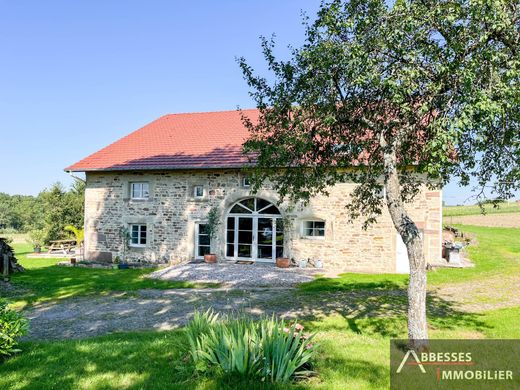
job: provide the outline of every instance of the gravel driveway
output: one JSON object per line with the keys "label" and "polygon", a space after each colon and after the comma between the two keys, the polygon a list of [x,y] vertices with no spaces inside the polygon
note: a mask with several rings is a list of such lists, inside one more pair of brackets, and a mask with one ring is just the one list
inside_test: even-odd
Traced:
{"label": "gravel driveway", "polygon": [[248,264],[222,263],[213,264],[201,263],[189,263],[181,265],[173,266],[152,273],[149,277],[165,280],[188,281],[199,282],[222,283],[224,286],[236,288],[249,287],[292,287],[297,284],[315,279],[315,275],[324,273],[323,269],[308,268],[302,269],[294,267],[288,268],[279,268],[271,264],[262,263]]}

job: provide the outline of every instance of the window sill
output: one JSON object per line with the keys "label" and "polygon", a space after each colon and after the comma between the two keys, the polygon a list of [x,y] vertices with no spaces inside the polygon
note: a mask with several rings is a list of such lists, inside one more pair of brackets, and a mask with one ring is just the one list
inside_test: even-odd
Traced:
{"label": "window sill", "polygon": [[326,237],[324,236],[304,236],[302,235],[301,234],[300,239],[313,240],[325,240]]}
{"label": "window sill", "polygon": [[129,244],[129,248],[132,249],[146,249],[147,247],[147,245],[146,244],[142,245],[131,244],[130,246]]}

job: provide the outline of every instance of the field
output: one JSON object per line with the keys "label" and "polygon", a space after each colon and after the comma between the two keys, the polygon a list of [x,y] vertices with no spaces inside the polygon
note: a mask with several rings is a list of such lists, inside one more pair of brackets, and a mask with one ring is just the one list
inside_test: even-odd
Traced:
{"label": "field", "polygon": [[[307,329],[318,332],[319,351],[314,368],[318,374],[311,379],[286,386],[274,386],[220,373],[194,375],[187,353],[186,339],[182,330],[162,331],[126,332],[76,340],[50,341],[26,341],[21,344],[22,353],[0,364],[0,388],[19,389],[73,388],[88,389],[168,389],[172,388],[193,389],[285,388],[304,389],[382,389],[389,387],[389,338],[406,337],[406,275],[345,274],[336,279],[323,278],[304,284],[290,296],[264,302],[264,309],[279,307],[295,310],[311,308],[301,320]],[[465,269],[443,269],[428,273],[429,287],[428,310],[429,332],[431,338],[520,338],[520,299],[520,228],[457,226],[475,237],[475,244],[469,248],[468,255],[477,266]],[[143,279],[143,274],[129,273],[122,281],[110,270],[61,269],[53,265],[51,260],[27,259],[24,254],[29,248],[25,245],[16,244],[21,263],[28,268],[27,274],[14,277],[14,285],[21,289],[10,296],[19,306],[32,307],[51,301],[61,302],[95,294],[107,294],[122,290],[121,300],[139,289],[173,288],[190,286],[156,286]]]}
{"label": "field", "polygon": [[[443,209],[443,217],[459,216],[474,215],[478,215],[482,214],[482,209],[477,205],[471,205],[467,206],[445,206]],[[520,203],[514,202],[506,202],[502,203],[499,203],[497,208],[492,205],[484,205],[484,212],[489,215],[496,214],[503,214],[520,213]]]}

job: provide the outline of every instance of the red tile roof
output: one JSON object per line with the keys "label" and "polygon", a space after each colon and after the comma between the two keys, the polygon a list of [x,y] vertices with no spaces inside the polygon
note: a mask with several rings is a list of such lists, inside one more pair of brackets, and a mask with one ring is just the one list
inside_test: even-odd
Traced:
{"label": "red tile roof", "polygon": [[[91,171],[177,169],[238,168],[247,164],[248,160],[246,156],[242,154],[242,145],[249,135],[241,120],[240,113],[236,111],[177,114],[166,115],[137,130],[65,169],[67,171]],[[258,120],[258,111],[253,109],[243,111],[245,115],[253,121]]]}

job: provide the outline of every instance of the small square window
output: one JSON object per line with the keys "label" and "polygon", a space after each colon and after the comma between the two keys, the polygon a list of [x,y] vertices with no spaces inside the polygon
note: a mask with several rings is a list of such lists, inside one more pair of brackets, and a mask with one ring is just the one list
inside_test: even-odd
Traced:
{"label": "small square window", "polygon": [[245,176],[247,177],[243,177],[242,182],[242,186],[247,188],[251,186],[251,180],[249,176]]}
{"label": "small square window", "polygon": [[134,199],[148,199],[149,197],[149,183],[145,182],[135,182],[131,183],[131,198]]}
{"label": "small square window", "polygon": [[202,198],[204,195],[204,187],[201,185],[195,185],[193,191],[193,196],[196,198]]}
{"label": "small square window", "polygon": [[306,237],[322,237],[322,239],[325,235],[325,221],[313,220],[308,220],[303,223],[302,235]]}
{"label": "small square window", "polygon": [[136,224],[132,224],[134,225],[130,225],[130,236],[129,245],[132,246],[137,247],[141,247],[146,246],[147,240],[147,227],[146,225]]}

